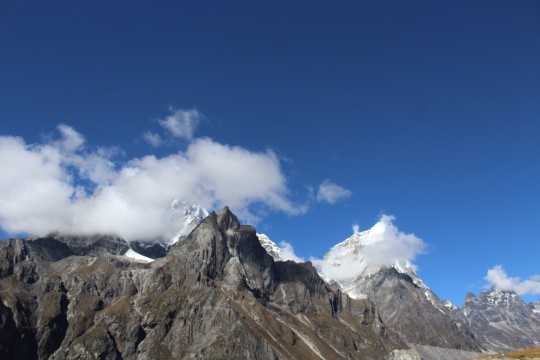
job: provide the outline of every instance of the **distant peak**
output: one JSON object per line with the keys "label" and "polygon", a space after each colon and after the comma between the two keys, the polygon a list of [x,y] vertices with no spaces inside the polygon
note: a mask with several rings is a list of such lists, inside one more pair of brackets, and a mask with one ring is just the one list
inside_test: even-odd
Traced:
{"label": "distant peak", "polygon": [[183,236],[185,236],[195,228],[202,220],[208,216],[208,212],[198,201],[194,202],[190,202],[183,200],[174,199],[170,206],[173,216],[173,220],[177,225],[176,233],[168,243],[168,245],[173,245]]}

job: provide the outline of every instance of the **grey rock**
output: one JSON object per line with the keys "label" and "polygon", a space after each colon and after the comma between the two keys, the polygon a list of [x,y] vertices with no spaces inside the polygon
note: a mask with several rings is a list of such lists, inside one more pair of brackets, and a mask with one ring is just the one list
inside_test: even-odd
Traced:
{"label": "grey rock", "polygon": [[375,306],[369,300],[354,300],[322,281],[310,263],[274,262],[260,245],[253,227],[241,224],[226,207],[220,214],[212,213],[186,237],[179,240],[163,258],[146,265],[120,256],[125,246],[114,238],[80,237],[81,245],[72,237],[56,236],[31,240],[10,240],[0,242],[0,354],[3,358],[46,359],[245,359],[379,359],[395,349],[407,347],[383,323]]}
{"label": "grey rock", "polygon": [[500,352],[524,348],[540,347],[540,318],[534,313],[532,308],[527,304],[514,292],[495,290],[482,292],[477,298],[473,295],[468,295],[461,309],[463,316],[477,335],[484,349],[489,351]]}
{"label": "grey rock", "polygon": [[[416,350],[412,349],[396,349],[391,352],[391,353],[384,357],[384,360],[422,360],[420,356]],[[443,359],[438,359],[441,360]]]}
{"label": "grey rock", "polygon": [[130,247],[126,240],[118,236],[107,234],[98,234],[86,236],[76,235],[68,235],[55,233],[44,237],[33,238],[28,242],[28,246],[41,256],[45,260],[52,261],[56,261],[71,255],[83,256],[84,255],[101,255],[105,253],[115,255],[122,255],[126,253]]}
{"label": "grey rock", "polygon": [[410,275],[400,272],[392,267],[386,267],[358,283],[355,290],[366,295],[368,299],[372,300],[378,308],[384,322],[404,340],[408,343],[414,343],[439,347],[476,351],[480,350],[479,343],[470,327],[452,313],[436,295],[427,288],[417,285]]}
{"label": "grey rock", "polygon": [[463,350],[443,348],[430,346],[426,345],[413,344],[409,344],[419,355],[422,360],[467,360],[475,358],[484,355],[483,353],[473,352]]}

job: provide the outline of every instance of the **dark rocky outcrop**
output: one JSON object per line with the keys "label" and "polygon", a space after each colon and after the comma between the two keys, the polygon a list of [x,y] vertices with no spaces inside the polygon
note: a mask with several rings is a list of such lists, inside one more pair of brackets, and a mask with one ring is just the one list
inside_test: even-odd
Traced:
{"label": "dark rocky outcrop", "polygon": [[103,234],[98,234],[85,236],[79,235],[51,234],[47,236],[35,238],[28,242],[28,246],[43,257],[43,259],[50,261],[55,261],[66,257],[70,255],[86,256],[91,255],[100,255],[104,254],[121,255],[125,254],[130,247],[126,240],[118,236]]}
{"label": "dark rocky outcrop", "polygon": [[166,245],[158,241],[153,242],[131,241],[129,243],[131,249],[140,254],[153,259],[163,258],[167,255],[169,247]]}
{"label": "dark rocky outcrop", "polygon": [[125,248],[122,240],[114,237],[79,237],[80,243],[73,237],[55,236],[31,240],[10,240],[0,242],[0,358],[5,359],[75,359],[88,358],[111,359],[246,359],[378,359],[394,349],[406,347],[386,327],[373,304],[367,300],[354,300],[322,281],[310,263],[274,262],[259,243],[253,227],[241,224],[226,207],[218,214],[212,213],[188,235],[171,248],[167,256],[150,264],[130,260],[120,255]]}

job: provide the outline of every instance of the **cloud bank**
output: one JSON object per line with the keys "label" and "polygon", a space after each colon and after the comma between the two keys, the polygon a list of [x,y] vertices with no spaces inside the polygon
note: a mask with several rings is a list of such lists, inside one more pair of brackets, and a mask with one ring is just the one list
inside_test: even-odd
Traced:
{"label": "cloud bank", "polygon": [[330,204],[334,204],[342,200],[351,196],[352,192],[345,188],[334,183],[327,179],[320,184],[317,193],[316,198],[317,202],[325,202]]}
{"label": "cloud bank", "polygon": [[523,281],[518,277],[509,277],[504,269],[502,265],[497,265],[490,269],[489,269],[485,278],[489,283],[489,287],[492,287],[498,290],[507,291],[512,291],[520,295],[528,295],[526,294],[536,295],[540,294],[540,275],[535,275],[528,279]]}
{"label": "cloud bank", "polygon": [[377,223],[369,231],[359,232],[358,225],[353,225],[354,235],[343,243],[335,246],[325,255],[324,259],[311,259],[325,278],[338,281],[351,280],[359,276],[365,276],[384,266],[398,265],[404,268],[408,267],[415,271],[414,261],[418,255],[425,253],[425,242],[413,234],[407,234],[400,231],[394,223],[394,216],[383,215]]}
{"label": "cloud bank", "polygon": [[118,163],[113,160],[119,150],[114,148],[89,149],[83,135],[68,125],[59,125],[57,137],[40,144],[28,144],[20,137],[0,136],[0,168],[5,170],[0,180],[0,225],[7,233],[25,233],[40,235],[55,231],[70,233],[115,233],[129,240],[153,239],[173,236],[176,226],[169,206],[175,198],[200,202],[206,209],[218,209],[227,204],[242,218],[253,221],[258,219],[258,213],[251,209],[255,207],[299,215],[308,209],[290,200],[285,176],[282,171],[280,160],[272,151],[254,152],[241,147],[225,145],[208,138],[190,139],[201,115],[193,111],[178,110],[162,121],[162,125],[175,136],[190,140],[186,149],[163,157],[149,155]]}

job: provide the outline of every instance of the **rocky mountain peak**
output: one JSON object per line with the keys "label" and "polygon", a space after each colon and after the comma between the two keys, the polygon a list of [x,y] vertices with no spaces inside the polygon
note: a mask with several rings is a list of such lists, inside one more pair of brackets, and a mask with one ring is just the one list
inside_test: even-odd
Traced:
{"label": "rocky mountain peak", "polygon": [[224,231],[231,229],[234,230],[238,230],[240,226],[240,224],[237,218],[226,205],[220,212],[218,216],[217,217],[217,223],[221,230]]}
{"label": "rocky mountain peak", "polygon": [[[259,243],[254,227],[241,225],[229,209],[225,207],[219,214],[213,213],[206,218],[187,236],[180,239],[161,260],[145,264],[112,253],[116,246],[92,252],[102,244],[116,243],[118,239],[89,238],[79,237],[80,245],[74,244],[75,238],[57,237],[29,240],[19,239],[0,242],[0,358],[49,359],[69,359],[92,358],[108,359],[227,358],[292,359],[378,359],[394,349],[407,347],[387,329],[373,304],[367,300],[356,301],[324,282],[310,263],[274,262]],[[73,253],[90,248],[90,255]]]}
{"label": "rocky mountain peak", "polygon": [[466,294],[465,302],[470,301],[474,301],[472,300],[476,299],[476,295],[474,293],[470,292]]}
{"label": "rocky mountain peak", "polygon": [[461,309],[460,309],[465,319],[478,335],[485,349],[498,352],[502,352],[511,349],[534,347],[540,346],[540,318],[536,317],[531,307],[523,301],[519,295],[511,291],[504,291],[496,289],[482,292],[478,297],[468,295]]}

